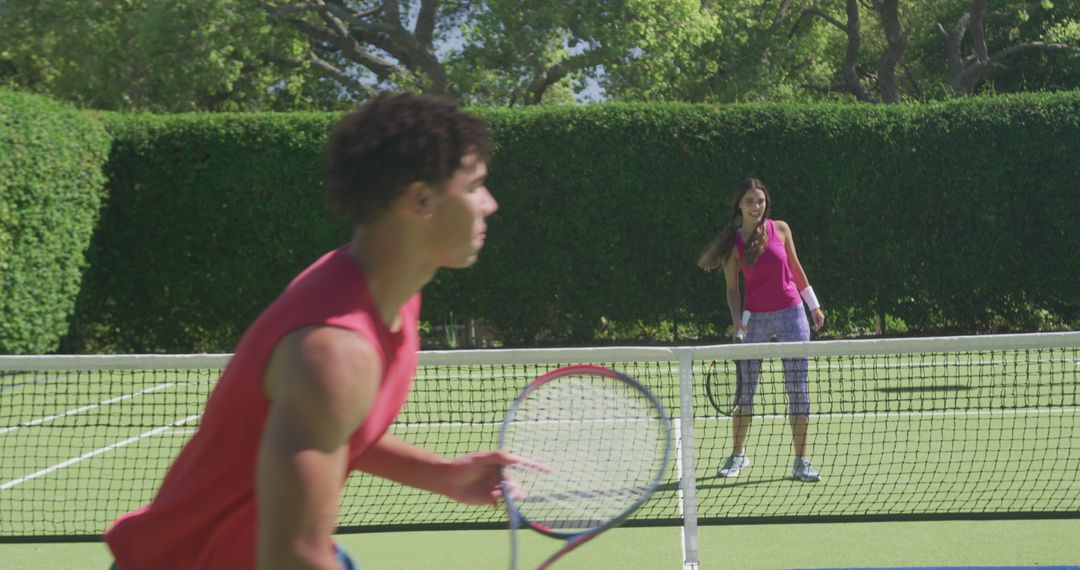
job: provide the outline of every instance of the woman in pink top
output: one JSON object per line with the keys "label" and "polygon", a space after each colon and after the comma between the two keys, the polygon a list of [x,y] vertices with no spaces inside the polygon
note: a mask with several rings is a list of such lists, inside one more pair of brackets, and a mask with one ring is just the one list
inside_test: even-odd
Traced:
{"label": "woman in pink top", "polygon": [[[779,341],[783,342],[806,341],[810,339],[809,325],[803,307],[804,300],[812,315],[814,330],[820,329],[824,323],[824,315],[797,256],[790,227],[786,222],[768,219],[771,202],[767,189],[759,179],[749,178],[739,184],[732,203],[730,222],[704,251],[697,264],[708,272],[723,267],[727,288],[727,298],[734,326],[733,338],[738,342],[745,337],[749,342]],[[809,414],[807,363],[805,358],[783,359],[784,372],[795,458],[792,473],[795,479],[806,482],[818,481],[821,477],[806,455]],[[760,359],[744,362],[740,379],[739,399],[733,415],[733,451],[717,474],[724,477],[734,477],[751,464],[744,446],[751,422],[753,401],[760,375]],[[745,304],[740,294],[739,270],[743,273],[746,285]]]}

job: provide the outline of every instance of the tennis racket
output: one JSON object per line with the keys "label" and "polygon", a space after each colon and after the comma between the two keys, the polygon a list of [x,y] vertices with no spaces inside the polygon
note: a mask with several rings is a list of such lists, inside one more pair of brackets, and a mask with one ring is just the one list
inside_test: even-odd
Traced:
{"label": "tennis racket", "polygon": [[517,530],[523,526],[564,541],[562,548],[544,561],[538,568],[548,568],[554,561],[604,531],[618,525],[649,499],[669,469],[673,445],[670,419],[659,401],[648,389],[629,376],[604,367],[588,365],[562,367],[534,379],[511,405],[500,430],[499,447],[527,461],[503,468],[502,491],[511,524],[511,569],[517,569]]}
{"label": "tennis racket", "polygon": [[[738,405],[738,401],[741,394],[742,384],[740,380],[742,376],[742,361],[737,359],[733,361],[735,372],[734,379],[718,370],[718,364],[715,359],[711,362],[705,376],[705,390],[709,401],[716,411],[726,416],[732,416]],[[742,343],[745,338],[745,330],[752,314],[748,311],[742,311],[742,327],[735,336],[734,343]]]}

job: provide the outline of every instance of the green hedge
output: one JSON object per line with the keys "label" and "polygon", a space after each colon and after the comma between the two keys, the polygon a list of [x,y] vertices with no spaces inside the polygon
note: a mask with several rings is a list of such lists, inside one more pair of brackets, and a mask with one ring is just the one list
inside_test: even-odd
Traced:
{"label": "green hedge", "polygon": [[[591,342],[612,324],[676,322],[689,328],[721,333],[728,324],[722,275],[702,273],[694,264],[699,253],[726,220],[732,188],[745,176],[761,177],[773,192],[773,217],[791,222],[801,260],[829,314],[831,330],[852,331],[884,313],[914,332],[947,329],[952,331],[1031,330],[1080,322],[1077,291],[1080,202],[1072,193],[1080,179],[1080,93],[974,99],[927,105],[627,105],[480,111],[492,121],[497,146],[488,183],[501,208],[490,220],[488,244],[477,266],[467,271],[441,271],[425,292],[424,319],[436,323],[477,318],[508,344]],[[202,115],[167,117],[111,116],[107,125],[116,139],[109,164],[111,198],[95,243],[92,265],[69,346],[73,350],[229,350],[245,326],[305,263],[348,238],[348,230],[331,221],[322,200],[323,143],[336,115]]]}
{"label": "green hedge", "polygon": [[89,246],[105,183],[102,170],[108,151],[109,139],[102,126],[79,112],[39,97],[0,90],[0,354],[42,353],[56,350],[62,336],[66,333],[85,267],[84,255]]}
{"label": "green hedge", "polygon": [[492,168],[491,186],[504,207],[492,222],[488,250],[476,270],[460,276],[460,289],[473,303],[456,314],[482,314],[520,343],[547,329],[550,339],[588,340],[603,318],[624,322],[681,321],[689,325],[729,324],[721,275],[701,273],[693,262],[726,220],[732,189],[743,176],[761,177],[772,190],[775,218],[791,222],[801,260],[830,315],[832,330],[851,330],[870,324],[877,313],[896,315],[914,332],[1016,330],[1080,324],[1080,269],[1077,185],[1080,181],[1080,93],[979,99],[918,106],[817,105],[752,105],[717,107],[682,105],[547,109],[493,114],[501,149]]}
{"label": "green hedge", "polygon": [[229,351],[247,326],[299,270],[325,251],[348,240],[349,227],[332,219],[322,196],[323,147],[334,116],[323,114],[289,114],[135,115],[107,114],[106,125],[115,140],[107,167],[110,195],[90,255],[91,266],[65,350],[73,352]]}

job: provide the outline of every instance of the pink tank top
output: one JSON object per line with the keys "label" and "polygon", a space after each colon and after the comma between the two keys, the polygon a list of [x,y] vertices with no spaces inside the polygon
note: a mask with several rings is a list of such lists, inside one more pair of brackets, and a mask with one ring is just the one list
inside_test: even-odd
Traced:
{"label": "pink tank top", "polygon": [[417,363],[420,294],[415,295],[400,310],[401,328],[393,333],[380,321],[369,293],[366,276],[347,254],[347,245],[326,254],[301,273],[247,330],[209,399],[197,431],[175,459],[151,504],[118,518],[104,536],[121,569],[251,569],[255,568],[256,536],[255,466],[260,440],[270,405],[262,391],[262,377],[269,358],[278,341],[289,332],[306,325],[321,324],[352,330],[370,342],[382,358],[383,376],[377,396],[366,419],[349,438],[349,470],[353,469],[360,457],[385,433],[405,403]]}
{"label": "pink tank top", "polygon": [[789,265],[785,247],[771,219],[765,219],[768,236],[765,247],[752,266],[743,263],[745,246],[740,233],[736,231],[736,246],[741,269],[745,279],[744,309],[752,312],[772,312],[791,308],[802,302]]}

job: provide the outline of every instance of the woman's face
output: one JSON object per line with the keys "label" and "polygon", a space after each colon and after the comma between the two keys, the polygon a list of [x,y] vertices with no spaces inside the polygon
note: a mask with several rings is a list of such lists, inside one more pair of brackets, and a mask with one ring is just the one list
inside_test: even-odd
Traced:
{"label": "woman's face", "polygon": [[763,190],[753,188],[744,193],[739,203],[739,208],[742,213],[744,222],[743,227],[755,227],[763,218],[766,208],[766,196]]}

